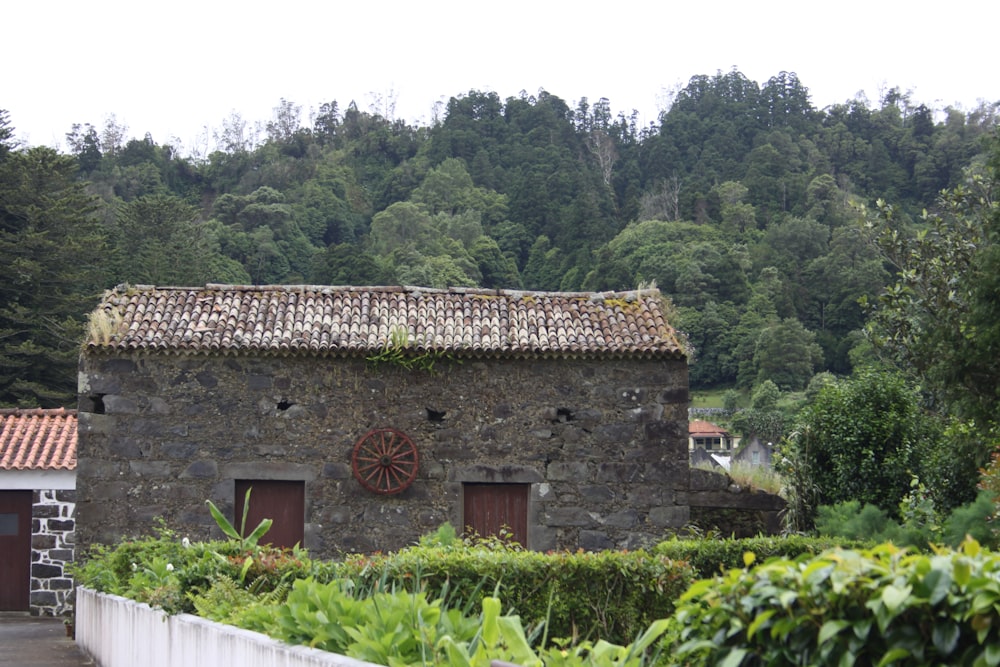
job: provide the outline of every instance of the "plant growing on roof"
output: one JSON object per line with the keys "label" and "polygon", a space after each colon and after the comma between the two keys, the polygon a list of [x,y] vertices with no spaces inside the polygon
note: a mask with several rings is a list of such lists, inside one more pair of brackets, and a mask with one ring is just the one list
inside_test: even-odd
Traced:
{"label": "plant growing on roof", "polygon": [[366,361],[374,366],[387,365],[392,365],[400,367],[406,370],[421,370],[433,373],[436,362],[442,359],[455,360],[453,356],[443,351],[429,350],[417,353],[408,351],[411,347],[407,330],[400,326],[393,326],[389,333],[389,338],[383,348],[376,353],[366,357]]}

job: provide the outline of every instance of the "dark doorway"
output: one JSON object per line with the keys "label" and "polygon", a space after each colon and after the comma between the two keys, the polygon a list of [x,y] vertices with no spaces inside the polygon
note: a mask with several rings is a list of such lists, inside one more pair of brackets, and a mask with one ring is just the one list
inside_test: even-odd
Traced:
{"label": "dark doorway", "polygon": [[31,532],[33,492],[29,491],[0,491],[0,611],[28,611],[30,598]]}
{"label": "dark doorway", "polygon": [[239,530],[241,525],[246,491],[252,488],[246,524],[246,533],[250,532],[265,518],[273,519],[273,523],[270,529],[261,540],[262,544],[271,544],[277,547],[290,548],[303,542],[304,534],[304,481],[248,480],[235,480],[235,527]]}
{"label": "dark doorway", "polygon": [[507,531],[510,539],[527,548],[527,519],[530,484],[487,484],[467,483],[463,485],[464,499],[464,522],[466,531],[481,536],[499,536],[502,528]]}

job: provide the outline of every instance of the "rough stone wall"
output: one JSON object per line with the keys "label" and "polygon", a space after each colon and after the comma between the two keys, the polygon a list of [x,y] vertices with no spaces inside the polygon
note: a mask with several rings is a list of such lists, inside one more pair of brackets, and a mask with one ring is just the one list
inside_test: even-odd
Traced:
{"label": "rough stone wall", "polygon": [[726,473],[692,468],[690,475],[690,490],[680,497],[690,508],[691,523],[707,531],[714,531],[725,537],[753,537],[760,534],[779,534],[781,530],[781,514],[786,506],[785,500],[779,496],[764,492],[741,487]]}
{"label": "rough stone wall", "polygon": [[32,561],[30,575],[30,611],[33,616],[57,616],[69,613],[72,609],[73,580],[66,567],[74,561],[75,527],[74,515],[76,492],[72,490],[43,490],[34,492],[32,516]]}
{"label": "rough stone wall", "polygon": [[[156,516],[191,538],[219,536],[203,501],[211,499],[232,517],[235,479],[304,480],[306,497],[305,544],[315,556],[330,557],[342,551],[390,550],[411,544],[446,520],[462,527],[462,482],[529,482],[529,549],[634,548],[688,522],[687,366],[685,361],[488,360],[438,363],[435,373],[345,359],[220,357],[137,354],[113,357],[86,355],[81,359],[78,470],[78,543],[112,542],[122,536],[149,532]],[[365,491],[351,475],[350,458],[354,443],[371,428],[394,427],[410,435],[420,451],[420,468],[415,483],[397,496],[379,496]],[[444,416],[434,421],[427,408]]]}

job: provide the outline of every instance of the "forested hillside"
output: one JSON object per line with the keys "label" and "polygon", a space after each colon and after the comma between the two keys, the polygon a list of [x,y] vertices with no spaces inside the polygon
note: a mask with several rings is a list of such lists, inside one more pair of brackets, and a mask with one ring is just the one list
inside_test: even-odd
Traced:
{"label": "forested hillside", "polygon": [[67,128],[67,152],[15,144],[15,110],[0,113],[0,404],[24,406],[73,404],[77,347],[86,315],[103,289],[122,282],[169,285],[224,283],[398,284],[565,290],[622,290],[653,281],[676,305],[675,321],[695,350],[692,386],[753,386],[769,379],[782,389],[801,389],[820,370],[846,375],[864,349],[860,333],[868,317],[859,300],[875,303],[897,270],[876,238],[880,223],[871,211],[877,198],[893,204],[893,223],[905,237],[928,225],[919,214],[935,207],[940,190],[962,184],[966,169],[983,164],[998,120],[996,105],[970,111],[931,109],[893,88],[875,103],[859,98],[823,109],[813,107],[805,84],[784,71],[760,85],[735,71],[693,77],[655,124],[640,127],[636,114],[613,113],[610,100],[568,102],[548,92],[502,99],[494,93],[474,90],[452,97],[435,123],[423,128],[331,100],[308,119],[294,102],[281,100],[268,123],[255,126],[233,113],[194,157],[150,137],[134,138],[114,119]]}

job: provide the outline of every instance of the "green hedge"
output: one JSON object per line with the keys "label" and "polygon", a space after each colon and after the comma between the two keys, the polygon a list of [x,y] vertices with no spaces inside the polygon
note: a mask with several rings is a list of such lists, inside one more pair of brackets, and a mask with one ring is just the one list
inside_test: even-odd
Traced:
{"label": "green hedge", "polygon": [[791,559],[804,555],[815,555],[836,547],[851,548],[861,548],[873,546],[871,542],[830,538],[825,537],[819,538],[793,535],[781,537],[759,537],[735,539],[673,539],[660,543],[653,548],[654,554],[678,561],[686,561],[693,567],[699,578],[711,577],[734,568],[744,568],[744,553],[753,553],[758,563],[776,557]]}
{"label": "green hedge", "polygon": [[666,652],[677,665],[1000,665],[1000,555],[983,550],[971,540],[958,551],[942,550],[932,554],[911,554],[888,543],[867,551],[833,550],[818,556],[792,560],[776,559],[749,570],[735,570],[711,579],[700,580],[680,599],[671,630],[672,640]]}
{"label": "green hedge", "polygon": [[633,641],[655,620],[671,616],[676,601],[697,577],[689,565],[662,555],[642,551],[612,552],[542,553],[484,546],[455,548],[415,547],[386,555],[351,557],[341,567],[342,576],[353,578],[363,588],[374,586],[412,586],[417,579],[430,597],[446,594],[478,609],[482,598],[495,594],[503,601],[506,612],[519,615],[529,627],[548,619],[547,634],[550,638],[583,637],[624,644]]}

